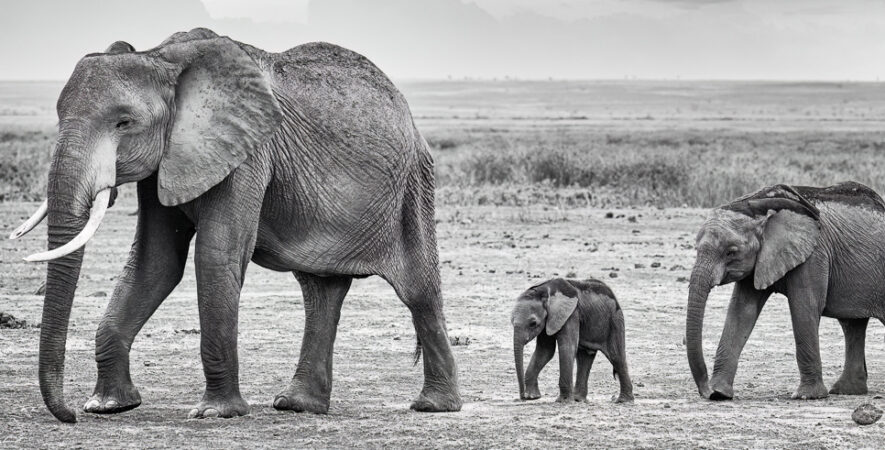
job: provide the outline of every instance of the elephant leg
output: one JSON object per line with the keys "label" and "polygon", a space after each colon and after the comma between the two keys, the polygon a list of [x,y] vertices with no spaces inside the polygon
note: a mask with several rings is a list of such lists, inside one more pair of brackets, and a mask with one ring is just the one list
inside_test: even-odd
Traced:
{"label": "elephant leg", "polygon": [[839,319],[845,338],[845,361],[842,375],[829,391],[831,394],[854,395],[867,394],[867,370],[865,360],[865,337],[869,318],[860,319]]}
{"label": "elephant leg", "polygon": [[295,374],[288,387],[275,397],[273,405],[275,409],[326,414],[329,408],[332,383],[333,347],[343,301],[351,285],[352,277],[322,277],[300,272],[294,272],[301,286],[304,299],[305,325],[300,355]]}
{"label": "elephant leg", "polygon": [[201,210],[195,247],[195,265],[198,290],[198,307],[201,330],[200,348],[206,387],[202,400],[189,414],[189,418],[232,417],[245,415],[250,412],[250,406],[242,397],[239,389],[237,343],[239,298],[247,267],[253,253],[257,236],[259,201],[249,201],[218,195],[205,202],[211,210]]}
{"label": "elephant leg", "polygon": [[189,244],[194,233],[194,226],[178,209],[164,207],[159,204],[156,193],[156,178],[152,177],[138,183],[139,212],[135,240],[130,250],[128,261],[121,275],[96,333],[97,382],[92,397],[85,403],[84,410],[91,413],[117,413],[137,407],[141,403],[140,394],[130,379],[129,351],[136,335],[156,309],[181,280],[187,257]]}
{"label": "elephant leg", "polygon": [[586,401],[588,393],[588,380],[592,365],[595,359],[597,352],[596,350],[578,349],[576,357],[577,361],[577,371],[575,384],[574,399],[580,402]]}
{"label": "elephant leg", "polygon": [[828,397],[828,392],[822,378],[822,369],[819,346],[819,323],[824,300],[820,298],[820,294],[805,290],[799,295],[792,295],[788,298],[796,348],[796,356],[800,374],[800,385],[792,395],[792,399],[816,399]]}
{"label": "elephant leg", "polygon": [[574,366],[577,354],[579,326],[578,322],[573,316],[563,327],[558,333],[556,338],[559,355],[560,370],[559,383],[560,394],[555,402],[564,402],[573,401],[573,390],[574,384],[573,380],[574,370]]}
{"label": "elephant leg", "polygon": [[714,370],[709,384],[712,390],[710,400],[728,400],[733,398],[733,383],[736,373],[740,355],[771,292],[753,289],[751,280],[743,280],[736,283],[732,295],[715,359]]}
{"label": "elephant leg", "polygon": [[536,346],[526,371],[525,376],[526,389],[525,390],[525,400],[534,400],[540,398],[541,396],[538,384],[538,377],[541,371],[553,357],[556,349],[556,342],[555,338],[547,335],[542,332],[536,339]]}

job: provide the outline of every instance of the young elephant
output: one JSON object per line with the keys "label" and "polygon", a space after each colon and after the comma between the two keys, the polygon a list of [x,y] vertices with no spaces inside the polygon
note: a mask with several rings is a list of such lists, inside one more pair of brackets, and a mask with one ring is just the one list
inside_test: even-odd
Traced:
{"label": "young elephant", "polygon": [[[866,394],[867,376],[864,352],[866,328],[870,317],[885,320],[885,204],[880,196],[864,185],[848,182],[822,188],[780,185],[765,188],[715,209],[697,235],[697,257],[689,285],[686,331],[686,346],[689,365],[700,394],[714,401],[733,398],[733,383],[740,354],[766,301],[772,293],[783,293],[788,299],[801,382],[792,397],[799,399],[814,399],[829,395],[823,381],[818,334],[820,316],[838,318],[845,334],[845,363],[842,375],[829,392],[836,394]],[[709,382],[701,342],[705,304],[712,286],[735,283],[716,356],[714,370]]]}
{"label": "young elephant", "polygon": [[[586,401],[588,376],[597,351],[601,351],[613,365],[613,373],[620,383],[620,392],[616,402],[628,402],[633,400],[632,387],[627,367],[625,349],[625,331],[623,314],[612,291],[601,280],[589,279],[583,281],[557,278],[531,287],[518,297],[511,318],[514,329],[514,353],[521,400],[539,399],[538,376],[543,367],[549,362],[558,346],[560,363],[560,394],[556,402]],[[523,348],[528,342],[537,337],[536,348],[523,379]],[[575,358],[577,361],[577,379],[573,385],[572,377]]]}

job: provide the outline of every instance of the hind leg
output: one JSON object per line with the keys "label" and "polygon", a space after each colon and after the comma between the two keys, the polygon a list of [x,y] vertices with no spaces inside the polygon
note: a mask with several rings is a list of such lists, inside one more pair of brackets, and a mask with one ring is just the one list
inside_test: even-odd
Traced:
{"label": "hind leg", "polygon": [[458,387],[457,367],[450,346],[439,286],[439,280],[436,266],[428,267],[412,266],[407,269],[407,275],[400,280],[396,280],[391,283],[399,296],[410,310],[423,359],[424,382],[422,391],[410,407],[415,411],[432,412],[459,411],[462,405]]}
{"label": "hind leg", "polygon": [[299,412],[305,411],[320,414],[328,413],[332,384],[333,347],[343,301],[351,285],[352,277],[322,277],[305,273],[295,272],[296,277],[301,285],[304,299],[305,317],[305,328],[300,355],[295,374],[289,386],[275,397],[273,407],[279,410],[293,410]]}
{"label": "hind leg", "polygon": [[865,337],[869,318],[861,319],[839,319],[845,338],[845,361],[842,375],[830,390],[830,394],[855,395],[867,394],[867,371],[865,361]]}

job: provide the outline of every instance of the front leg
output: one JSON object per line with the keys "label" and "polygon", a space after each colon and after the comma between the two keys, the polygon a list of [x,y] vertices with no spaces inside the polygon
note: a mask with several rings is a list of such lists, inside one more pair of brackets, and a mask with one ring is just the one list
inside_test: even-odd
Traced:
{"label": "front leg", "polygon": [[796,347],[796,356],[800,374],[800,385],[792,395],[792,399],[816,399],[828,397],[828,391],[823,381],[819,345],[819,321],[826,302],[826,296],[827,276],[816,277],[811,274],[810,266],[807,262],[795,270],[787,292]]}
{"label": "front leg", "polygon": [[574,385],[573,378],[574,366],[578,344],[580,327],[575,313],[558,332],[556,338],[559,355],[560,368],[559,387],[560,393],[555,402],[569,402],[573,401],[573,389]]}
{"label": "front leg", "polygon": [[525,376],[526,387],[524,400],[534,400],[540,398],[541,396],[538,384],[538,377],[541,371],[552,358],[556,349],[556,341],[555,337],[548,336],[543,331],[536,337],[536,346],[526,371]]}
{"label": "front leg", "polygon": [[711,379],[710,386],[712,390],[710,400],[727,400],[733,398],[733,383],[736,373],[740,355],[771,292],[770,290],[761,291],[754,289],[751,277],[743,280],[736,282],[728,309],[726,318],[716,355],[714,369]]}
{"label": "front leg", "polygon": [[193,225],[178,208],[162,206],[158,201],[156,175],[138,182],[138,196],[139,208],[135,239],[130,250],[128,262],[124,268],[96,333],[95,357],[97,364],[97,382],[92,396],[85,404],[83,411],[102,414],[122,412],[139,406],[141,398],[130,377],[129,350],[137,334],[156,309],[180,281],[185,267],[189,244],[194,233]]}

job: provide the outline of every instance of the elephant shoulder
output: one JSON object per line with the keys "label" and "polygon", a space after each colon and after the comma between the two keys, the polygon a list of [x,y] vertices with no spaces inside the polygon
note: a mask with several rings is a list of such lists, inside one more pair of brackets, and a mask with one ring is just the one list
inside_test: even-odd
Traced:
{"label": "elephant shoulder", "polygon": [[870,209],[879,212],[885,212],[885,203],[879,194],[867,186],[853,181],[849,181],[830,186],[822,187],[794,186],[795,190],[801,195],[813,203],[837,203]]}
{"label": "elephant shoulder", "polygon": [[615,310],[619,310],[620,308],[616,297],[608,285],[600,280],[593,278],[589,278],[582,280],[568,279],[568,283],[575,287],[579,291],[592,295],[604,297],[614,303]]}

